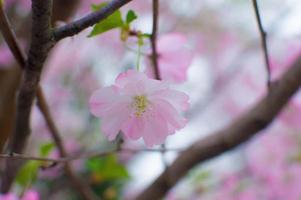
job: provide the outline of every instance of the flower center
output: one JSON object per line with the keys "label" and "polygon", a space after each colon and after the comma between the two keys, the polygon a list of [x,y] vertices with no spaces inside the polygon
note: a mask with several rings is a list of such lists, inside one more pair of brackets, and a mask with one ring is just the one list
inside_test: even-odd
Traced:
{"label": "flower center", "polygon": [[146,96],[142,95],[138,96],[135,96],[134,99],[134,106],[136,111],[135,113],[137,117],[140,117],[146,110],[148,104],[148,100],[147,100]]}

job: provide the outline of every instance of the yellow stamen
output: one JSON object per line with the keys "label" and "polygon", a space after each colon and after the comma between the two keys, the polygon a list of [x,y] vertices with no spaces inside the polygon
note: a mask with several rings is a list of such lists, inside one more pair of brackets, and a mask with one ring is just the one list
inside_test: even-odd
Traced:
{"label": "yellow stamen", "polygon": [[147,100],[146,96],[142,95],[140,96],[135,96],[134,99],[134,106],[136,110],[136,113],[135,113],[137,117],[140,117],[146,110],[148,104],[148,100]]}

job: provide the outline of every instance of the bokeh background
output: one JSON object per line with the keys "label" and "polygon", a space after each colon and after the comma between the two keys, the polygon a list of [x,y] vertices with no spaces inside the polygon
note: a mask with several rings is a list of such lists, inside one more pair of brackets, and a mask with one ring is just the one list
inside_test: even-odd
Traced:
{"label": "bokeh background", "polygon": [[[122,145],[126,148],[140,150],[90,159],[80,159],[72,163],[78,174],[104,199],[131,199],[156,178],[175,158],[177,154],[196,140],[226,126],[230,121],[246,111],[266,92],[266,73],[259,34],[251,1],[239,0],[160,0],[159,37],[171,33],[181,33],[188,39],[185,47],[193,57],[187,73],[187,82],[172,85],[190,96],[190,110],[184,114],[189,121],[186,127],[168,138],[164,155],[159,151],[147,151],[142,141],[124,141]],[[169,193],[166,199],[175,200],[222,200],[299,200],[301,196],[301,97],[298,93],[286,108],[270,126],[246,143],[231,151],[198,166],[190,171],[186,177]],[[74,155],[94,151],[105,151],[116,146],[116,142],[109,143],[100,131],[101,121],[90,114],[88,102],[93,90],[113,84],[116,77],[120,72],[136,67],[137,57],[137,38],[131,38],[126,42],[120,41],[120,30],[116,29],[92,38],[87,38],[92,29],[88,29],[75,36],[62,40],[51,52],[47,60],[41,82],[55,120],[62,134],[68,153]],[[267,33],[269,54],[272,67],[272,77],[275,81],[298,55],[301,49],[301,2],[297,0],[261,0],[259,4],[263,25]],[[29,163],[24,173],[20,173],[13,191],[18,193],[31,188],[38,191],[42,199],[79,199],[66,179],[61,165],[42,170]],[[58,154],[53,144],[42,116],[35,105],[32,117],[32,134],[25,154],[40,156],[42,151],[48,157],[58,158]],[[30,9],[30,0],[5,0],[5,8],[24,50],[28,48]],[[56,15],[53,25],[59,26],[85,15],[91,11],[90,4],[98,4],[105,1],[95,0],[57,1]],[[10,92],[17,84],[14,71],[17,65],[1,36],[0,38],[0,97],[9,97]],[[121,9],[124,15],[130,8],[139,15],[132,25],[132,29],[146,33],[151,33],[152,23],[151,0],[136,0]],[[149,42],[145,40],[141,65],[144,70],[149,64]],[[1,107],[7,107],[4,102]]]}

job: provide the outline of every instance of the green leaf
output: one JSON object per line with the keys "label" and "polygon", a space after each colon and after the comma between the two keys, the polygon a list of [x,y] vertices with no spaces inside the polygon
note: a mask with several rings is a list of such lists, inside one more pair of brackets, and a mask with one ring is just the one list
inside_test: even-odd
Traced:
{"label": "green leaf", "polygon": [[[115,28],[122,27],[124,24],[122,18],[122,16],[120,10],[117,10],[112,14],[102,21],[94,25],[93,29],[89,35],[88,37],[90,37],[95,36],[108,31]],[[97,11],[101,9],[108,4],[106,3],[102,3],[98,5],[92,5],[92,9],[93,11]]]}
{"label": "green leaf", "polygon": [[45,157],[49,155],[54,148],[56,146],[52,143],[44,143],[46,144],[42,144],[40,147],[40,155],[41,157]]}
{"label": "green leaf", "polygon": [[37,177],[38,171],[40,164],[40,162],[38,161],[28,161],[19,171],[16,178],[16,182],[20,185],[24,187],[28,187],[32,182],[34,182]]}
{"label": "green leaf", "polygon": [[116,156],[112,154],[103,158],[93,158],[88,160],[86,164],[87,168],[93,173],[95,173],[101,176],[103,180],[110,180],[123,179],[127,179],[130,177],[126,167],[119,163]]}
{"label": "green leaf", "polygon": [[94,12],[98,11],[107,5],[107,3],[105,2],[103,3],[101,3],[97,5],[96,4],[92,4],[91,7],[92,11]]}
{"label": "green leaf", "polygon": [[145,33],[144,32],[143,37],[149,38],[153,35],[151,34]]}
{"label": "green leaf", "polygon": [[193,184],[197,184],[204,183],[209,180],[212,176],[211,172],[208,170],[204,170],[206,169],[202,170],[197,169],[190,172],[190,177],[192,178],[191,180]]}
{"label": "green leaf", "polygon": [[133,21],[138,18],[136,14],[133,10],[129,10],[126,16],[126,23],[129,24]]}

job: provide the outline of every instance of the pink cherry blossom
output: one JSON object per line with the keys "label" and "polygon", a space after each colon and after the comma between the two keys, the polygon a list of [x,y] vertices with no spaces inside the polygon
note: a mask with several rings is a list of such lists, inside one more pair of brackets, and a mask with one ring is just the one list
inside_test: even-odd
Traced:
{"label": "pink cherry blossom", "polygon": [[[187,38],[183,35],[179,33],[170,33],[160,37],[157,42],[158,62],[160,73],[161,79],[167,81],[175,83],[181,83],[187,79],[187,71],[193,59],[193,55],[191,51],[184,46],[187,44]],[[154,73],[153,68],[151,65],[146,68],[146,73],[152,78]]]}
{"label": "pink cherry blossom", "polygon": [[148,78],[145,74],[137,72],[133,70],[128,71],[120,74],[117,78],[114,85],[100,89],[94,92],[90,99],[90,111],[96,116],[102,118],[102,130],[109,140],[114,140],[120,130],[121,130],[125,137],[134,140],[136,140],[142,137],[148,147],[158,144],[162,144],[168,135],[175,133],[175,131],[184,127],[186,123],[186,119],[181,116],[180,112],[188,109],[189,105],[187,95],[181,92],[169,88],[167,84],[161,81]]}

